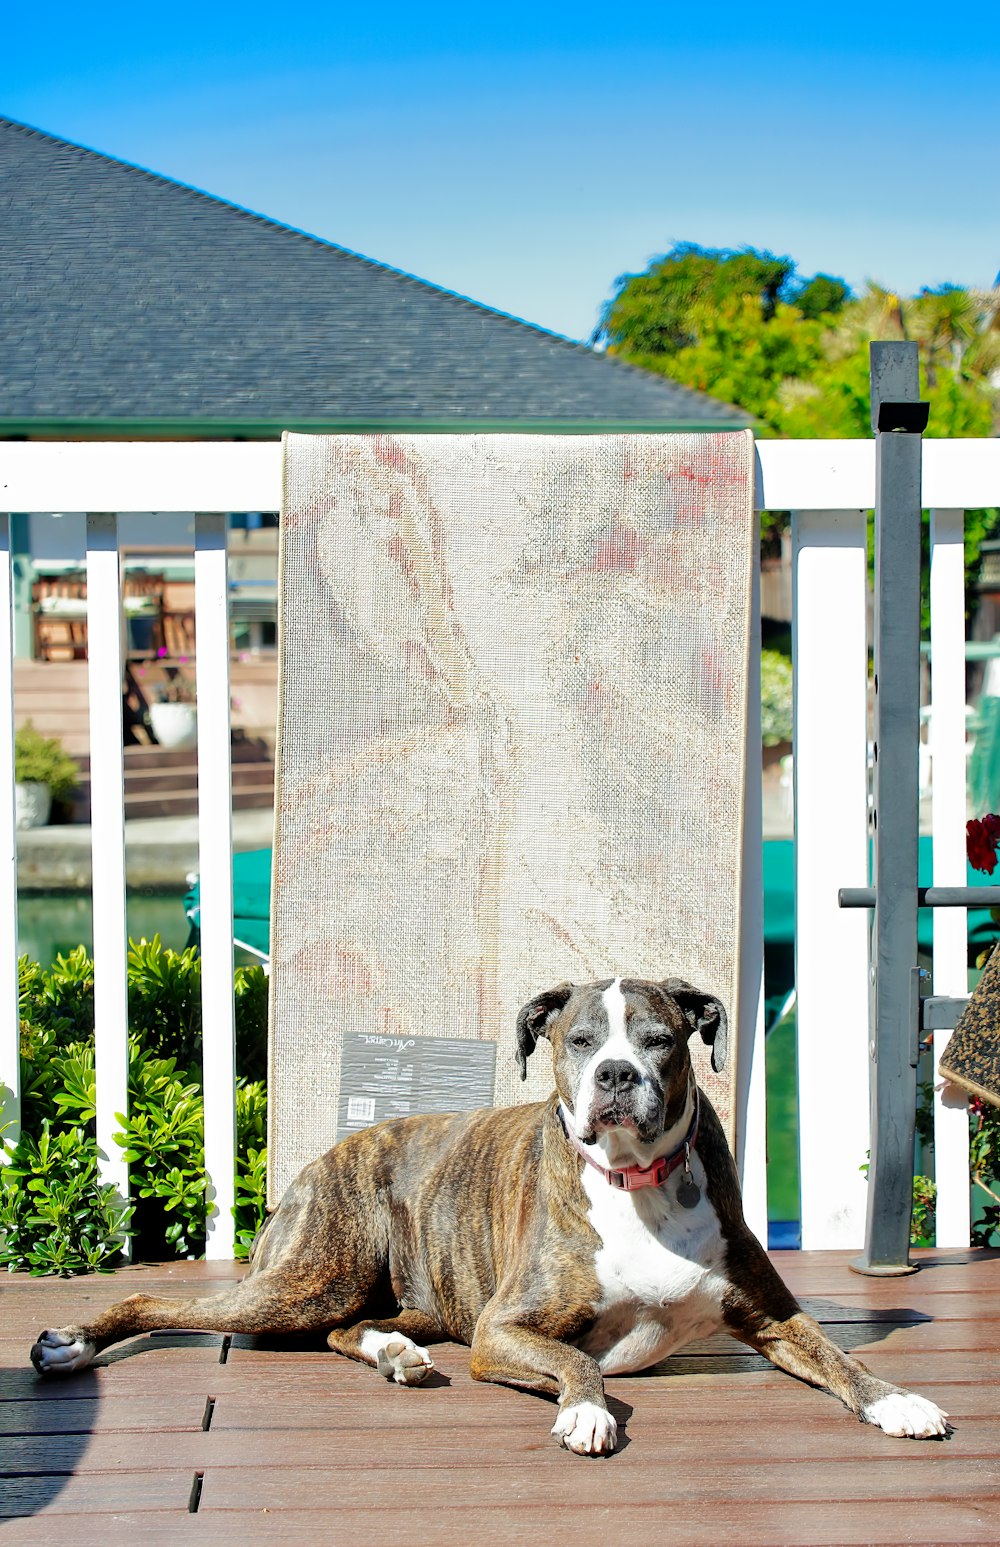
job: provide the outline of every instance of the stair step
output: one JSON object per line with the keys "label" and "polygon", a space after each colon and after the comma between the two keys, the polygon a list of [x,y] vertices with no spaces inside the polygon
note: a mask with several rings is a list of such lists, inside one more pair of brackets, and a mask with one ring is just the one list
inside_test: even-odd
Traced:
{"label": "stair step", "polygon": [[134,790],[137,794],[147,790],[195,787],[197,783],[197,765],[189,761],[169,766],[136,768],[126,764],[125,775],[125,783],[126,793]]}
{"label": "stair step", "polygon": [[[176,769],[159,773],[154,771],[138,775],[128,774],[125,784],[125,812],[127,817],[142,815],[190,814],[198,810],[198,791],[196,773],[185,779],[178,778]],[[273,768],[269,765],[244,766],[233,769],[232,788],[232,809],[246,809],[272,803],[274,796]],[[89,822],[91,811],[91,792],[89,778],[79,785],[71,805],[73,822]]]}
{"label": "stair step", "polygon": [[[125,815],[127,820],[157,817],[195,815],[198,810],[198,801],[196,793],[175,793],[161,792],[139,797],[126,798]],[[232,810],[264,809],[273,805],[273,793],[271,789],[233,790]]]}
{"label": "stair step", "polygon": [[149,768],[183,768],[187,766],[196,766],[196,748],[192,747],[177,749],[162,747],[155,745],[127,745],[124,749],[124,762],[127,771]]}
{"label": "stair step", "polygon": [[[163,769],[127,769],[125,773],[125,793],[139,795],[155,791],[177,789],[196,789],[198,780],[197,766],[184,765],[179,767]],[[273,787],[274,769],[273,764],[263,762],[236,764],[232,768],[232,788]],[[92,783],[88,773],[79,780],[78,791],[89,792]]]}
{"label": "stair step", "polygon": [[[124,769],[126,777],[144,770],[183,769],[196,766],[196,749],[178,751],[150,746],[134,747],[124,747]],[[79,765],[82,782],[87,782],[90,772],[89,727],[78,735],[67,732],[64,725],[59,737],[67,751]],[[232,750],[232,765],[234,769],[244,766],[265,766],[273,768],[273,757],[267,748],[262,746],[237,751],[235,743]],[[57,734],[54,730],[43,733]]]}
{"label": "stair step", "polygon": [[269,763],[234,765],[232,769],[232,786],[234,790],[266,787],[273,790],[274,782],[274,765]]}
{"label": "stair step", "polygon": [[[125,775],[147,769],[184,768],[197,766],[197,748],[176,749],[164,748],[154,744],[146,745],[130,745],[123,747]],[[274,766],[271,752],[264,744],[249,740],[237,739],[232,742],[231,757],[234,768],[245,764]],[[90,770],[90,753],[77,757],[85,776]]]}

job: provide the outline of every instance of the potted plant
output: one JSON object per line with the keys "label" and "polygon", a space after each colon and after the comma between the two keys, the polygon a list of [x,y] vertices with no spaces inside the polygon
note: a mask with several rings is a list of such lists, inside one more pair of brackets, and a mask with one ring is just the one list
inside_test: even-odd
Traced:
{"label": "potted plant", "polygon": [[197,717],[195,684],[181,674],[178,668],[170,667],[167,679],[153,687],[149,711],[150,728],[157,742],[163,747],[178,750],[193,747],[197,740]]}
{"label": "potted plant", "polygon": [[45,738],[29,720],[15,733],[15,782],[16,824],[19,829],[43,826],[49,821],[52,800],[66,800],[71,796],[79,780],[79,767],[57,738]]}

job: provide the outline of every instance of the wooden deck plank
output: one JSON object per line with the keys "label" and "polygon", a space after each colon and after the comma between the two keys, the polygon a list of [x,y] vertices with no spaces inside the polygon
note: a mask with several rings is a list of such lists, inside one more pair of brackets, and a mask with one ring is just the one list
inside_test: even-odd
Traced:
{"label": "wooden deck plank", "polygon": [[[687,1501],[671,1501],[651,1519],[649,1507],[612,1495],[600,1507],[548,1502],[532,1509],[528,1520],[518,1499],[490,1509],[436,1497],[433,1516],[394,1504],[378,1509],[378,1541],[385,1547],[426,1547],[428,1540],[443,1540],[458,1532],[481,1547],[522,1546],[526,1540],[645,1538],[652,1529],[668,1538],[673,1547],[761,1547],[783,1541],[801,1547],[859,1547],[863,1544],[940,1544],[996,1543],[1000,1516],[994,1505],[911,1504],[913,1517],[896,1502],[889,1505],[853,1504],[849,1501],[798,1504],[743,1502],[706,1510]],[[293,1544],[316,1543],[325,1523],[321,1514],[285,1510],[277,1518],[282,1523],[281,1540]],[[339,1510],[327,1540],[365,1540],[372,1527],[372,1510]],[[242,1515],[243,1528],[255,1531],[259,1516]],[[207,1511],[214,1527],[220,1514]],[[236,1535],[219,1540],[237,1542]]]}
{"label": "wooden deck plank", "polygon": [[0,1501],[0,1520],[32,1514],[40,1508],[63,1515],[87,1514],[112,1515],[124,1511],[187,1513],[192,1484],[192,1471],[186,1469],[180,1472],[123,1470],[119,1473],[75,1471],[67,1477],[34,1476],[4,1477]]}
{"label": "wooden deck plank", "polygon": [[[133,1392],[126,1396],[77,1398],[75,1383],[61,1400],[36,1400],[6,1401],[0,1405],[0,1436],[111,1433],[121,1431],[132,1435],[201,1429],[206,1403],[199,1393],[172,1393],[161,1395],[145,1395]],[[0,1448],[0,1468],[6,1458]]]}
{"label": "wooden deck plank", "polygon": [[[907,1349],[916,1353],[944,1349],[962,1352],[974,1349],[991,1356],[1000,1351],[1000,1321],[981,1323],[971,1318],[962,1320],[929,1318],[922,1321],[902,1322],[860,1320],[839,1324],[826,1323],[826,1329],[834,1342],[844,1349],[876,1357],[876,1351]],[[746,1352],[748,1346],[724,1333],[708,1339],[692,1341],[685,1349],[687,1356],[725,1357]]]}
{"label": "wooden deck plank", "polygon": [[[817,1420],[827,1415],[832,1425],[855,1422],[836,1399],[775,1372],[777,1378],[767,1384],[722,1385],[715,1379],[679,1386],[669,1379],[649,1378],[640,1390],[614,1380],[607,1383],[609,1401],[631,1404],[637,1412],[655,1414],[667,1424],[717,1422],[722,1393],[727,1414],[736,1411],[756,1421],[766,1415],[767,1425]],[[336,1391],[325,1395],[317,1388],[278,1397],[266,1384],[247,1389],[241,1385],[222,1392],[216,1386],[212,1433],[231,1430],[354,1432],[358,1426],[359,1404],[357,1396]],[[543,1400],[525,1393],[511,1392],[509,1401],[490,1403],[484,1411],[478,1402],[463,1400],[454,1388],[435,1392],[415,1411],[406,1398],[379,1406],[378,1427],[387,1432],[419,1425],[421,1432],[499,1422],[542,1422],[547,1410]],[[994,1382],[955,1383],[921,1380],[918,1389],[961,1423],[970,1417],[992,1420],[999,1412]],[[110,1429],[116,1426],[108,1421],[101,1428]]]}
{"label": "wooden deck plank", "polygon": [[[830,1504],[717,1506],[708,1514],[685,1503],[658,1514],[655,1525],[674,1547],[774,1547],[774,1543],[793,1543],[800,1547],[899,1547],[980,1547],[997,1541],[1000,1522],[995,1508],[966,1501],[957,1504],[932,1502],[901,1509],[899,1505]],[[180,1517],[134,1512],[88,1517],[51,1513],[17,1522],[17,1547],[65,1547],[70,1536],[74,1547],[185,1547],[193,1544],[234,1547],[275,1542],[285,1547],[336,1547],[346,1541],[367,1542],[373,1539],[372,1509],[341,1509],[333,1512],[300,1508],[275,1513],[239,1510]],[[530,1523],[510,1508],[436,1511],[432,1518],[394,1503],[378,1509],[377,1536],[380,1547],[426,1547],[456,1532],[479,1547],[522,1547],[526,1540],[593,1539],[602,1535],[647,1538],[651,1528],[648,1509],[617,1500],[601,1511],[556,1502],[532,1513]]]}
{"label": "wooden deck plank", "polygon": [[[99,1472],[107,1473],[246,1470],[251,1449],[257,1449],[264,1472],[321,1472],[332,1488],[340,1477],[356,1492],[372,1468],[372,1431],[393,1437],[392,1470],[418,1490],[434,1470],[463,1475],[463,1486],[477,1488],[481,1473],[499,1474],[538,1461],[546,1476],[565,1481],[565,1468],[580,1459],[561,1451],[549,1434],[553,1413],[537,1406],[512,1422],[482,1421],[465,1424],[425,1424],[411,1413],[409,1423],[378,1424],[374,1412],[357,1413],[355,1425],[324,1425],[322,1412],[315,1414],[316,1427],[256,1430],[253,1442],[245,1429],[162,1431],[151,1449],[148,1430],[96,1433],[80,1444],[80,1435],[48,1433],[7,1437],[0,1456],[0,1477]],[[836,1463],[854,1468],[862,1496],[871,1496],[871,1477],[882,1478],[902,1465],[918,1489],[924,1479],[949,1492],[952,1464],[980,1468],[976,1481],[978,1496],[1000,1494],[1000,1418],[982,1418],[958,1427],[951,1441],[918,1443],[890,1438],[842,1413],[809,1419],[787,1413],[779,1419],[746,1412],[712,1426],[712,1468],[781,1467],[791,1445],[798,1464],[822,1469]],[[643,1473],[636,1486],[644,1488],[646,1471],[661,1471],[665,1440],[669,1442],[669,1488],[680,1474],[695,1476],[704,1465],[703,1433],[692,1432],[692,1426],[713,1424],[710,1411],[684,1412],[674,1423],[638,1404],[624,1429],[630,1443],[621,1451],[622,1463]],[[803,1483],[786,1481],[785,1491],[796,1493]]]}
{"label": "wooden deck plank", "polygon": [[[921,1271],[911,1276],[883,1279],[868,1278],[852,1273],[847,1265],[852,1254],[816,1253],[801,1254],[780,1252],[769,1254],[776,1268],[796,1295],[825,1294],[835,1298],[839,1292],[866,1296],[875,1304],[892,1303],[892,1296],[901,1296],[905,1304],[911,1285],[914,1293],[919,1283],[921,1293],[959,1292],[976,1293],[996,1281],[998,1252],[983,1253],[983,1259],[968,1259],[957,1253],[942,1253],[934,1259],[919,1253],[914,1255]],[[792,1260],[801,1255],[802,1261]]]}
{"label": "wooden deck plank", "polygon": [[[44,1510],[33,1516],[4,1521],[0,1516],[0,1539],[20,1547],[71,1547],[186,1547],[229,1539],[229,1525],[242,1518],[234,1514],[214,1518],[227,1522],[221,1533],[215,1523],[206,1530],[204,1519],[187,1513],[181,1516],[172,1511],[146,1513],[128,1510],[112,1515],[60,1512]],[[295,1540],[295,1536],[270,1535],[267,1528],[270,1516],[242,1517],[246,1523],[240,1540],[243,1547],[258,1540]],[[310,1541],[317,1547],[325,1542],[322,1526],[314,1516],[312,1530],[303,1524],[301,1542]]]}
{"label": "wooden deck plank", "polygon": [[[412,1509],[448,1507],[444,1501],[458,1498],[471,1508],[515,1505],[533,1519],[535,1511],[553,1501],[553,1489],[562,1491],[567,1503],[599,1509],[607,1505],[610,1491],[622,1490],[630,1504],[667,1509],[685,1501],[711,1507],[718,1503],[766,1503],[779,1498],[788,1504],[859,1501],[912,1503],[918,1497],[973,1498],[1000,1504],[998,1465],[993,1459],[950,1458],[936,1446],[905,1460],[897,1454],[862,1466],[853,1461],[832,1461],[814,1458],[790,1470],[785,1461],[753,1459],[742,1463],[706,1464],[705,1457],[650,1465],[641,1459],[631,1460],[632,1446],[622,1452],[615,1477],[609,1481],[606,1465],[550,1449],[523,1444],[518,1465],[497,1465],[498,1445],[493,1441],[493,1459],[465,1469],[431,1465],[398,1467],[395,1456],[390,1468]],[[373,1499],[371,1463],[357,1467],[292,1467],[214,1468],[206,1472],[201,1502],[202,1513],[219,1509],[292,1508],[308,1497],[311,1509],[361,1506]]]}
{"label": "wooden deck plank", "polygon": [[802,1295],[800,1302],[806,1311],[824,1324],[861,1319],[907,1322],[918,1321],[928,1315],[960,1320],[968,1319],[997,1320],[1000,1316],[1000,1299],[989,1289],[962,1293],[955,1291],[934,1292],[922,1289],[919,1277],[907,1281],[906,1291],[898,1290],[884,1305],[872,1303],[870,1296],[853,1294],[846,1290],[838,1290],[835,1295],[825,1296]]}

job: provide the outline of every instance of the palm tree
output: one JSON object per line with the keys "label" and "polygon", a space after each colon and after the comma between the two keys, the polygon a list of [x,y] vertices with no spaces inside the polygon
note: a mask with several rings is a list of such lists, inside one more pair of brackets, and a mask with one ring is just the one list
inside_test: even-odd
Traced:
{"label": "palm tree", "polygon": [[925,288],[915,297],[905,303],[910,334],[920,345],[929,388],[937,384],[939,370],[943,367],[951,370],[956,377],[963,376],[963,364],[968,347],[976,337],[980,318],[979,308],[967,290],[947,283],[934,289]]}
{"label": "palm tree", "polygon": [[973,289],[968,292],[978,310],[977,332],[966,357],[966,368],[980,379],[985,381],[995,390],[1000,389],[1000,274],[992,288],[987,290]]}

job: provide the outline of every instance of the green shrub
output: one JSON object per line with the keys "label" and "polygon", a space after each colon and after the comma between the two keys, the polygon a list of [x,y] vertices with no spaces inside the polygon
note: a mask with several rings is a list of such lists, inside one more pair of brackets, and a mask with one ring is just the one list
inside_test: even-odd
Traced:
{"label": "green shrub", "polygon": [[791,661],[781,652],[771,649],[762,649],[761,654],[761,709],[763,746],[775,746],[782,742],[791,741],[793,732],[793,671]]}
{"label": "green shrub", "polygon": [[53,1133],[48,1119],[42,1122],[37,1140],[25,1132],[16,1147],[8,1147],[8,1162],[0,1168],[0,1265],[37,1275],[58,1273],[64,1276],[87,1271],[106,1271],[116,1264],[132,1211],[118,1202],[113,1186],[101,1183],[97,1167],[96,1141],[77,1126]]}
{"label": "green shrub", "polygon": [[63,1059],[80,1056],[88,1047],[92,1049],[94,1030],[94,991],[93,966],[82,945],[65,956],[58,956],[53,967],[47,971],[25,957],[19,959],[19,1001],[23,1131],[38,1136],[43,1121],[59,1121],[65,1114],[57,1097],[64,1084]]}
{"label": "green shrub", "polygon": [[189,1068],[200,1056],[202,1022],[201,1009],[201,959],[195,946],[179,953],[163,946],[158,934],[150,941],[129,942],[128,968],[129,1023],[132,1033],[141,1038],[145,1051],[175,1058],[182,1067]]}
{"label": "green shrub", "polygon": [[[194,946],[180,953],[163,947],[158,934],[150,941],[130,942],[128,961],[130,1030],[142,1039],[145,1049],[176,1058],[179,1067],[190,1068],[200,1059],[202,1028],[201,993],[201,958]],[[234,974],[235,1016],[238,1071],[249,1079],[266,1079],[268,982],[261,966],[238,967]]]}
{"label": "green shrub", "polygon": [[920,1246],[933,1246],[935,1241],[937,1189],[936,1183],[928,1177],[915,1174],[913,1184],[913,1207],[910,1238],[911,1245]]}
{"label": "green shrub", "polygon": [[[35,1272],[81,1272],[110,1262],[126,1227],[135,1257],[192,1256],[202,1251],[205,1235],[204,1108],[201,1071],[201,965],[197,950],[170,951],[156,938],[129,944],[129,1113],[115,1137],[130,1165],[132,1207],[115,1210],[112,1190],[99,1186],[96,1154],[93,965],[81,946],[45,969],[23,957],[19,963],[23,1137],[5,1170],[0,1219],[0,1262]],[[237,1040],[237,1255],[245,1256],[264,1216],[266,1164],[266,1055],[267,981],[261,967],[238,968],[234,981]]]}
{"label": "green shrub", "polygon": [[973,1097],[970,1101],[970,1169],[975,1187],[990,1200],[982,1209],[979,1218],[973,1224],[971,1242],[973,1246],[990,1247],[996,1245],[1000,1224],[1000,1195],[997,1191],[997,1180],[1000,1176],[1000,1108]]}
{"label": "green shrub", "polygon": [[58,955],[52,968],[45,970],[24,956],[19,959],[19,1010],[22,1026],[26,1023],[31,1027],[53,1029],[61,1045],[80,1041],[92,1036],[94,1028],[94,988],[93,965],[82,945],[65,955]]}
{"label": "green shrub", "polygon": [[266,1215],[267,1123],[267,1093],[263,1080],[237,1084],[236,1099],[237,1152],[236,1187],[236,1258],[247,1258]]}
{"label": "green shrub", "polygon": [[[249,1082],[266,1082],[268,1071],[268,979],[261,966],[255,966],[236,968],[234,979],[236,1039],[239,1071]],[[263,1143],[266,1138],[266,1131],[260,1136]]]}
{"label": "green shrub", "polygon": [[75,760],[68,755],[58,739],[44,737],[29,721],[15,732],[15,781],[20,782],[37,782],[47,786],[54,800],[65,800],[71,796],[79,781],[80,769]]}
{"label": "green shrub", "polygon": [[135,1226],[136,1252],[140,1257],[159,1256],[166,1250],[185,1257],[199,1254],[205,1238],[204,1104],[200,1082],[192,1075],[178,1074],[176,1060],[143,1050],[137,1039],[130,1040],[129,1115],[117,1114],[122,1130],[113,1137],[123,1147],[137,1197]]}

